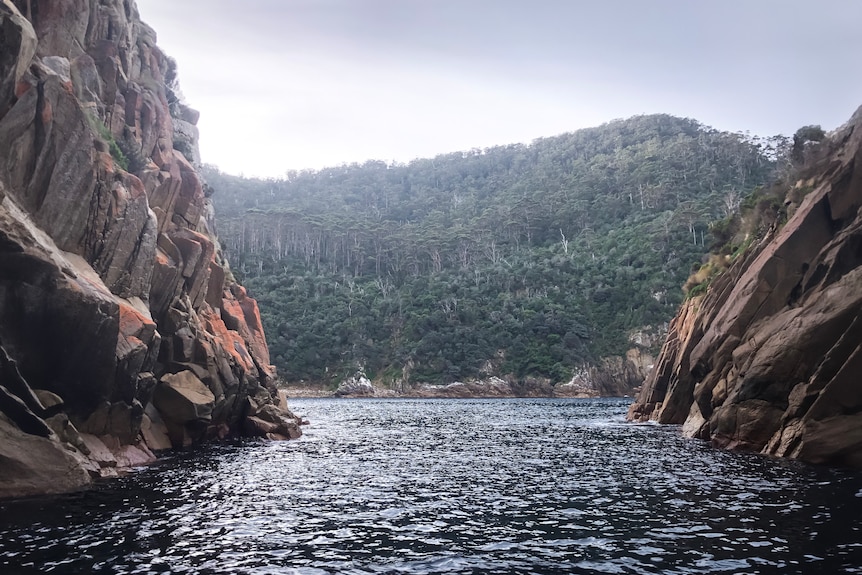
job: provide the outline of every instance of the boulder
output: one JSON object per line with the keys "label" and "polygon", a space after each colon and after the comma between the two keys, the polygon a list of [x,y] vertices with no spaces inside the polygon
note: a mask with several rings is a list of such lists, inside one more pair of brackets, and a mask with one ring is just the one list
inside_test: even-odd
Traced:
{"label": "boulder", "polygon": [[335,392],[334,396],[363,396],[370,397],[375,395],[376,391],[374,387],[363,371],[358,371],[357,373],[341,382]]}
{"label": "boulder", "polygon": [[155,456],[148,448],[146,444],[141,443],[137,445],[119,445],[115,457],[120,467],[124,469],[132,469],[145,466],[150,464],[157,459]]}
{"label": "boulder", "polygon": [[43,407],[44,407],[46,411],[53,411],[63,407],[64,406],[64,402],[61,397],[56,394],[46,390],[37,389],[32,391]]}
{"label": "boulder", "polygon": [[78,422],[78,428],[82,432],[100,436],[109,436],[114,437],[124,443],[133,443],[138,436],[143,416],[143,406],[135,400],[131,405],[121,401],[112,403],[105,401],[87,419]]}
{"label": "boulder", "polygon": [[117,467],[117,460],[113,453],[103,441],[98,437],[94,435],[83,433],[81,438],[88,448],[89,453],[88,457],[102,468],[111,468],[113,469]]}
{"label": "boulder", "polygon": [[71,64],[67,58],[60,56],[47,56],[42,58],[42,64],[52,72],[59,76],[62,81],[67,82],[71,82]]}
{"label": "boulder", "polygon": [[78,460],[57,441],[24,433],[0,411],[0,459],[3,463],[0,467],[0,498],[21,497],[71,491],[85,487],[91,483],[90,477],[80,464]]}
{"label": "boulder", "polygon": [[172,448],[172,444],[170,438],[168,429],[161,416],[154,406],[148,405],[142,420],[141,428],[141,432],[144,441],[149,449],[153,452],[165,451]]}
{"label": "boulder", "polygon": [[164,419],[179,423],[184,423],[194,421],[207,421],[211,420],[215,399],[213,393],[190,371],[186,370],[176,374],[169,374],[162,376],[156,388],[153,398],[153,403]]}
{"label": "boulder", "polygon": [[59,440],[78,450],[85,455],[89,455],[89,449],[77,429],[71,422],[66,414],[60,413],[45,420],[57,436]]}
{"label": "boulder", "polygon": [[300,437],[302,433],[300,427],[301,421],[296,416],[273,405],[267,404],[252,411],[244,420],[244,431],[248,436],[266,437],[273,439],[295,439]]}

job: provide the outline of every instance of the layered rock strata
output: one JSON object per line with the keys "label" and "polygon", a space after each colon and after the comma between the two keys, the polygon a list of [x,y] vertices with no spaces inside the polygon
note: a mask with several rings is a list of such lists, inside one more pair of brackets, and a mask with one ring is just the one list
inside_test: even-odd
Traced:
{"label": "layered rock strata", "polygon": [[685,435],[709,440],[718,446],[804,460],[812,463],[862,466],[862,210],[862,109],[813,153],[814,158],[790,197],[806,195],[784,226],[777,226],[710,285],[707,295],[687,301],[670,327],[669,334],[657,363],[628,415],[632,419],[684,424]]}
{"label": "layered rock strata", "polygon": [[159,50],[153,30],[141,22],[133,0],[0,0],[0,297],[0,497],[67,490],[85,485],[90,479],[153,460],[153,451],[239,434],[284,438],[299,436],[297,421],[278,394],[256,302],[234,283],[214,237],[205,184],[197,172],[197,113],[180,102],[166,77],[175,74],[174,63]]}

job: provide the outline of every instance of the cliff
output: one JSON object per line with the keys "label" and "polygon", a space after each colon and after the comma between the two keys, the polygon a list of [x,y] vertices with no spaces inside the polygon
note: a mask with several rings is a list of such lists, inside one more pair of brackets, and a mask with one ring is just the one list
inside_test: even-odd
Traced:
{"label": "cliff", "polygon": [[705,439],[720,447],[747,450],[819,463],[862,467],[862,242],[862,108],[849,122],[813,150],[803,178],[787,197],[803,198],[797,207],[788,200],[789,219],[783,226],[776,224],[740,258],[712,282],[706,294],[686,301],[672,325],[659,358],[629,414],[630,419],[682,424],[685,435]]}
{"label": "cliff", "polygon": [[212,212],[205,183],[197,172],[197,113],[175,97],[175,64],[159,50],[153,30],[140,21],[134,0],[0,0],[0,361],[0,497],[76,489],[92,479],[153,460],[153,451],[239,434],[284,438],[299,436],[298,423],[274,388],[274,376],[256,302],[232,281],[212,230]]}

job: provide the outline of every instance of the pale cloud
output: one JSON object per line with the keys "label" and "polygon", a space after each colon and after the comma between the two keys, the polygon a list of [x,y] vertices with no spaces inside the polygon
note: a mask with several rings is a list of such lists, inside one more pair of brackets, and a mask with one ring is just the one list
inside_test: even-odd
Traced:
{"label": "pale cloud", "polygon": [[862,42],[854,27],[862,17],[862,2],[785,0],[653,0],[604,0],[596,3],[571,0],[256,0],[240,3],[219,0],[137,0],[143,19],[156,28],[161,46],[179,62],[180,80],[189,103],[201,111],[202,159],[235,174],[282,175],[285,171],[373,159],[406,161],[439,153],[531,140],[640,113],[664,112],[691,117],[719,128],[766,134],[791,132],[802,124],[819,123],[832,129],[862,103],[862,78],[853,73]]}

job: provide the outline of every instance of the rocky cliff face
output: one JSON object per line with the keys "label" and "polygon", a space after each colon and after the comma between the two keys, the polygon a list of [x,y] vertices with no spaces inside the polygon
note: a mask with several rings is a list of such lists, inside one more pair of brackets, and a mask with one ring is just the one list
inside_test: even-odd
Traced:
{"label": "rocky cliff face", "polygon": [[155,33],[140,20],[134,0],[0,0],[0,462],[0,496],[60,491],[84,485],[93,477],[153,459],[152,451],[238,434],[296,438],[300,429],[274,388],[274,374],[255,301],[232,281],[213,234],[205,184],[193,166],[197,158],[197,113],[179,102],[170,86],[175,66],[157,47]]}
{"label": "rocky cliff face", "polygon": [[629,413],[630,419],[684,424],[684,433],[732,449],[744,449],[816,463],[862,466],[862,210],[862,107],[847,124],[816,149],[805,176],[789,197],[806,195],[784,226],[776,227],[711,284],[706,295],[687,301],[670,327],[669,334],[658,361]]}
{"label": "rocky cliff face", "polygon": [[666,332],[667,324],[656,326],[645,326],[628,334],[630,347],[624,356],[610,356],[601,358],[596,364],[586,364],[575,370],[574,375],[570,381],[553,386],[553,394],[557,397],[620,397],[632,395],[640,388],[655,363],[654,350],[662,340]]}

